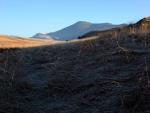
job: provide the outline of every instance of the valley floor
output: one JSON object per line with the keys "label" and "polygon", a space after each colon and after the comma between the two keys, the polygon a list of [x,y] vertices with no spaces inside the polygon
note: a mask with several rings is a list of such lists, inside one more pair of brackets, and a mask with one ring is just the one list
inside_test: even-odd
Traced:
{"label": "valley floor", "polygon": [[13,49],[0,49],[0,111],[2,113],[146,113],[150,112],[150,93],[149,89],[150,55],[150,35],[147,35],[147,38],[137,35],[122,37],[120,39],[114,38],[98,38],[91,40],[72,42],[57,45],[36,47],[20,49],[15,48]]}

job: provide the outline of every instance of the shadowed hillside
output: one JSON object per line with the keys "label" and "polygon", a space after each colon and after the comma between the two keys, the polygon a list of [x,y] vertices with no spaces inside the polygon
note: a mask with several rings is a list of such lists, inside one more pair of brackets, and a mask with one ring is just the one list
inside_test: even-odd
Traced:
{"label": "shadowed hillside", "polygon": [[102,37],[93,39],[78,41],[69,42],[65,44],[21,49],[13,48],[15,49],[0,49],[0,112],[3,113],[146,113],[150,111],[150,90],[149,92],[150,82],[149,76],[150,70],[150,33],[138,34],[134,34],[129,34],[110,37]]}

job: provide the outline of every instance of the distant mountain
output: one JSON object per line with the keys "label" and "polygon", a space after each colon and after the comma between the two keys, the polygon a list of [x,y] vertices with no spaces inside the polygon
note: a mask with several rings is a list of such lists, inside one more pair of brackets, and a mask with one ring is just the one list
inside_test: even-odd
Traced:
{"label": "distant mountain", "polygon": [[84,36],[79,37],[80,39],[89,37],[94,36],[101,36],[103,37],[105,35],[111,35],[115,33],[113,32],[120,33],[137,33],[150,32],[150,17],[145,17],[147,18],[144,18],[140,20],[136,23],[124,26],[124,27],[113,28],[108,30],[100,31],[92,31],[83,35]]}
{"label": "distant mountain", "polygon": [[55,32],[45,34],[39,33],[33,36],[33,38],[50,38],[52,37],[59,40],[69,40],[76,39],[81,36],[85,34],[86,33],[93,31],[100,31],[109,29],[122,26],[123,25],[114,25],[110,23],[106,23],[96,24],[84,21],[80,21],[72,25],[67,27]]}
{"label": "distant mountain", "polygon": [[38,38],[42,39],[53,38],[46,34],[38,33],[31,38]]}

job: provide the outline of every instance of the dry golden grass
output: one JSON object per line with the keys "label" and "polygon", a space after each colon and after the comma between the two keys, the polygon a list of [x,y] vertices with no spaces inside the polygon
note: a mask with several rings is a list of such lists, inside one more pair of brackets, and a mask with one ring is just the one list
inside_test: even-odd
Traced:
{"label": "dry golden grass", "polygon": [[47,45],[62,44],[70,43],[71,44],[77,44],[91,41],[96,39],[99,37],[93,36],[95,37],[90,37],[83,39],[78,39],[67,41],[61,41],[50,39],[37,39],[29,38],[13,37],[5,35],[0,35],[0,48],[21,48],[34,47]]}
{"label": "dry golden grass", "polygon": [[60,42],[61,41],[57,41],[52,39],[38,39],[24,38],[20,38],[16,37],[18,38],[14,37],[1,35],[0,38],[0,48],[19,48],[32,47],[46,45],[50,45],[55,44]]}

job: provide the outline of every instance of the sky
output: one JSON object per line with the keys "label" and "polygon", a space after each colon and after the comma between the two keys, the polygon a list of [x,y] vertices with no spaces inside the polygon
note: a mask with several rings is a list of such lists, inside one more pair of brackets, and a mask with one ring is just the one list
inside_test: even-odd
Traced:
{"label": "sky", "polygon": [[102,23],[107,22],[115,24],[128,23],[135,22],[144,17],[150,16],[150,0],[0,0],[0,34],[16,35],[19,36],[28,37],[32,36],[37,33],[44,33],[53,32],[55,31],[63,28],[77,22],[78,21],[88,21],[94,23]]}

